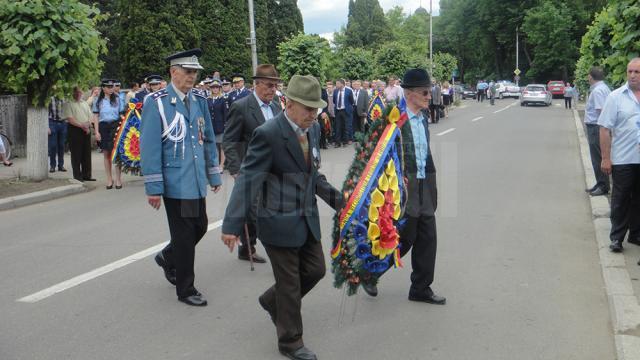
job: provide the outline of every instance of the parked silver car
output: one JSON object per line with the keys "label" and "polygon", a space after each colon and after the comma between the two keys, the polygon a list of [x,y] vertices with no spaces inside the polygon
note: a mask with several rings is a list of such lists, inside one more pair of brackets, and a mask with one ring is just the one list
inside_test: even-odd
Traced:
{"label": "parked silver car", "polygon": [[530,104],[541,104],[546,106],[550,106],[552,102],[552,95],[550,91],[548,91],[546,85],[542,84],[528,84],[522,91],[520,98],[520,106],[527,106]]}

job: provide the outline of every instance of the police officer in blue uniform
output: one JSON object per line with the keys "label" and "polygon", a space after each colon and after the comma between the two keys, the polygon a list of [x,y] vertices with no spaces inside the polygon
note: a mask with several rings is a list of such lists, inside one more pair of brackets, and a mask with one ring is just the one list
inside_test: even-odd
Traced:
{"label": "police officer in blue uniform", "polygon": [[230,106],[229,100],[230,101],[231,94],[235,91],[231,88],[231,82],[228,77],[222,77],[221,79],[222,91],[222,95],[224,99],[227,106],[228,110]]}
{"label": "police officer in blue uniform", "polygon": [[235,101],[247,96],[250,94],[250,91],[244,87],[245,79],[243,75],[239,74],[234,74],[232,77],[232,81],[234,89],[230,94],[228,103],[230,107]]}
{"label": "police officer in blue uniform", "polygon": [[149,90],[145,88],[136,93],[135,98],[138,102],[143,102],[145,97],[149,94],[156,91],[160,90],[162,79],[161,75],[150,75],[144,79],[149,87]]}
{"label": "police officer in blue uniform", "polygon": [[202,68],[198,61],[201,49],[193,49],[169,56],[166,60],[170,63],[171,84],[166,88],[150,94],[145,100],[141,124],[141,165],[148,202],[154,209],[159,209],[163,200],[167,216],[171,239],[169,245],[156,255],[156,263],[163,268],[167,280],[175,285],[179,301],[195,306],[205,306],[207,302],[204,297],[194,286],[194,268],[195,246],[207,231],[208,222],[205,201],[208,185],[214,193],[219,191],[222,184],[214,133],[206,99],[202,91],[193,88],[199,73]]}

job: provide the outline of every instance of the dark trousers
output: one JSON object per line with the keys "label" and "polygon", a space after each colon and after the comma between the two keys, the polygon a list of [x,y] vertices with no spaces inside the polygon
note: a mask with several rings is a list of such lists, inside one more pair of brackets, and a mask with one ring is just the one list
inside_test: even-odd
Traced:
{"label": "dark trousers", "polygon": [[319,144],[322,149],[325,149],[327,145],[326,123],[325,122],[330,121],[327,116],[327,120],[320,116],[318,116],[318,122],[320,126],[320,137]]}
{"label": "dark trousers", "polygon": [[596,124],[586,124],[586,129],[592,164],[593,169],[596,180],[596,186],[606,191],[610,191],[610,185],[609,176],[602,172],[601,168],[601,164],[602,160],[600,146],[600,127]]}
{"label": "dark trousers", "polygon": [[204,198],[200,199],[173,199],[164,197],[164,203],[168,221],[171,238],[170,242],[162,251],[163,255],[169,266],[176,268],[176,292],[178,297],[182,298],[194,295],[198,292],[194,286],[194,271],[195,249],[196,245],[207,232],[208,222],[206,211],[206,203]]}
{"label": "dark trousers", "polygon": [[352,124],[353,124],[352,129],[351,140],[355,139],[353,137],[353,136],[355,132],[361,132],[363,131],[362,126],[362,118],[359,116],[354,111],[353,115],[353,119]]}
{"label": "dark trousers", "polygon": [[572,97],[564,97],[565,104],[565,108],[571,109],[572,107]]}
{"label": "dark trousers", "polygon": [[439,112],[440,105],[432,104],[430,104],[429,107],[430,113],[430,117],[432,121],[432,123],[438,123],[440,119],[440,110]]}
{"label": "dark trousers", "polygon": [[74,126],[70,126],[68,130],[71,161],[74,179],[79,180],[90,179],[92,175],[91,152],[91,135],[84,132],[81,128]]}
{"label": "dark trousers", "polygon": [[51,168],[55,168],[62,169],[64,166],[64,157],[65,143],[67,135],[67,122],[51,121],[50,119],[49,124],[49,129],[51,130],[51,134],[48,137],[48,154]]}
{"label": "dark trousers", "polygon": [[277,332],[279,349],[286,350],[294,350],[304,345],[302,337],[303,333],[303,327],[301,313],[301,300],[325,275],[326,269],[321,242],[313,240],[312,235],[308,234],[308,239],[302,247],[296,248],[265,246],[274,274],[275,284],[264,292],[261,297],[270,313],[275,314],[275,323]]}
{"label": "dark trousers", "polygon": [[[435,187],[435,181],[422,180],[418,180],[417,194],[420,208],[419,214],[416,216],[407,215],[406,222],[400,234],[400,253],[401,257],[408,253],[411,249],[411,262],[412,266],[411,281],[411,287],[410,291],[416,293],[421,293],[427,290],[433,284],[437,247],[437,240],[436,221],[434,213],[438,201],[433,197],[437,197],[437,193],[428,187]],[[427,174],[430,176],[435,176],[435,174]],[[430,204],[426,203],[429,200]]]}
{"label": "dark trousers", "polygon": [[611,197],[611,215],[610,215],[612,227],[610,237],[612,241],[623,241],[628,230],[629,233],[629,240],[636,241],[640,241],[640,164],[626,164],[624,165],[612,165],[612,171],[613,187]]}
{"label": "dark trousers", "polygon": [[352,122],[345,110],[336,110],[335,125],[336,129],[335,130],[335,135],[334,142],[337,144],[347,144],[349,137],[349,131],[350,127],[346,126]]}
{"label": "dark trousers", "polygon": [[[255,247],[257,240],[257,225],[256,212],[258,203],[258,199],[256,199],[245,219],[249,236],[249,238],[247,239],[244,227],[240,238],[241,245],[238,248],[238,255],[249,255],[249,247],[252,254],[256,252]],[[250,244],[250,247],[247,245]]]}

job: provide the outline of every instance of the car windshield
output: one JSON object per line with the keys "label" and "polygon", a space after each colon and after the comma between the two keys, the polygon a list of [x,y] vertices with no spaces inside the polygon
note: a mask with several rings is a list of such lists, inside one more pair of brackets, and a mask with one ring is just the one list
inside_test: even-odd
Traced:
{"label": "car windshield", "polygon": [[527,89],[527,91],[544,91],[545,89],[543,87],[537,86],[528,86]]}

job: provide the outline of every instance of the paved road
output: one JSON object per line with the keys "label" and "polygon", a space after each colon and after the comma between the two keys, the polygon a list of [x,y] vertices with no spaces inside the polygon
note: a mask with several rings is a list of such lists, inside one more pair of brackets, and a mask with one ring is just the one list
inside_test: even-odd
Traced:
{"label": "paved road", "polygon": [[[410,267],[388,273],[381,283],[379,298],[360,295],[346,299],[346,311],[340,322],[341,290],[333,289],[331,273],[303,301],[306,343],[323,359],[439,359],[446,360],[545,359],[614,359],[614,347],[606,297],[600,271],[572,117],[560,106],[520,108],[513,99],[498,101],[494,107],[467,100],[464,108],[453,111],[451,117],[431,127],[439,189],[439,250],[434,289],[449,299],[444,307],[407,302]],[[258,265],[254,273],[228,253],[219,240],[220,230],[215,221],[221,219],[232,181],[226,178],[226,191],[208,197],[209,222],[214,225],[197,250],[196,285],[210,300],[207,308],[192,308],[177,302],[173,291],[149,256],[30,304],[17,300],[162,243],[168,238],[165,216],[146,205],[141,181],[129,182],[122,191],[97,189],[93,192],[1,213],[0,230],[0,359],[278,359],[275,331],[265,312],[258,307],[256,297],[273,282],[269,265]],[[323,169],[334,184],[341,183],[352,156],[352,149],[328,149],[323,155]],[[323,203],[321,210],[327,255],[332,213]]]}

